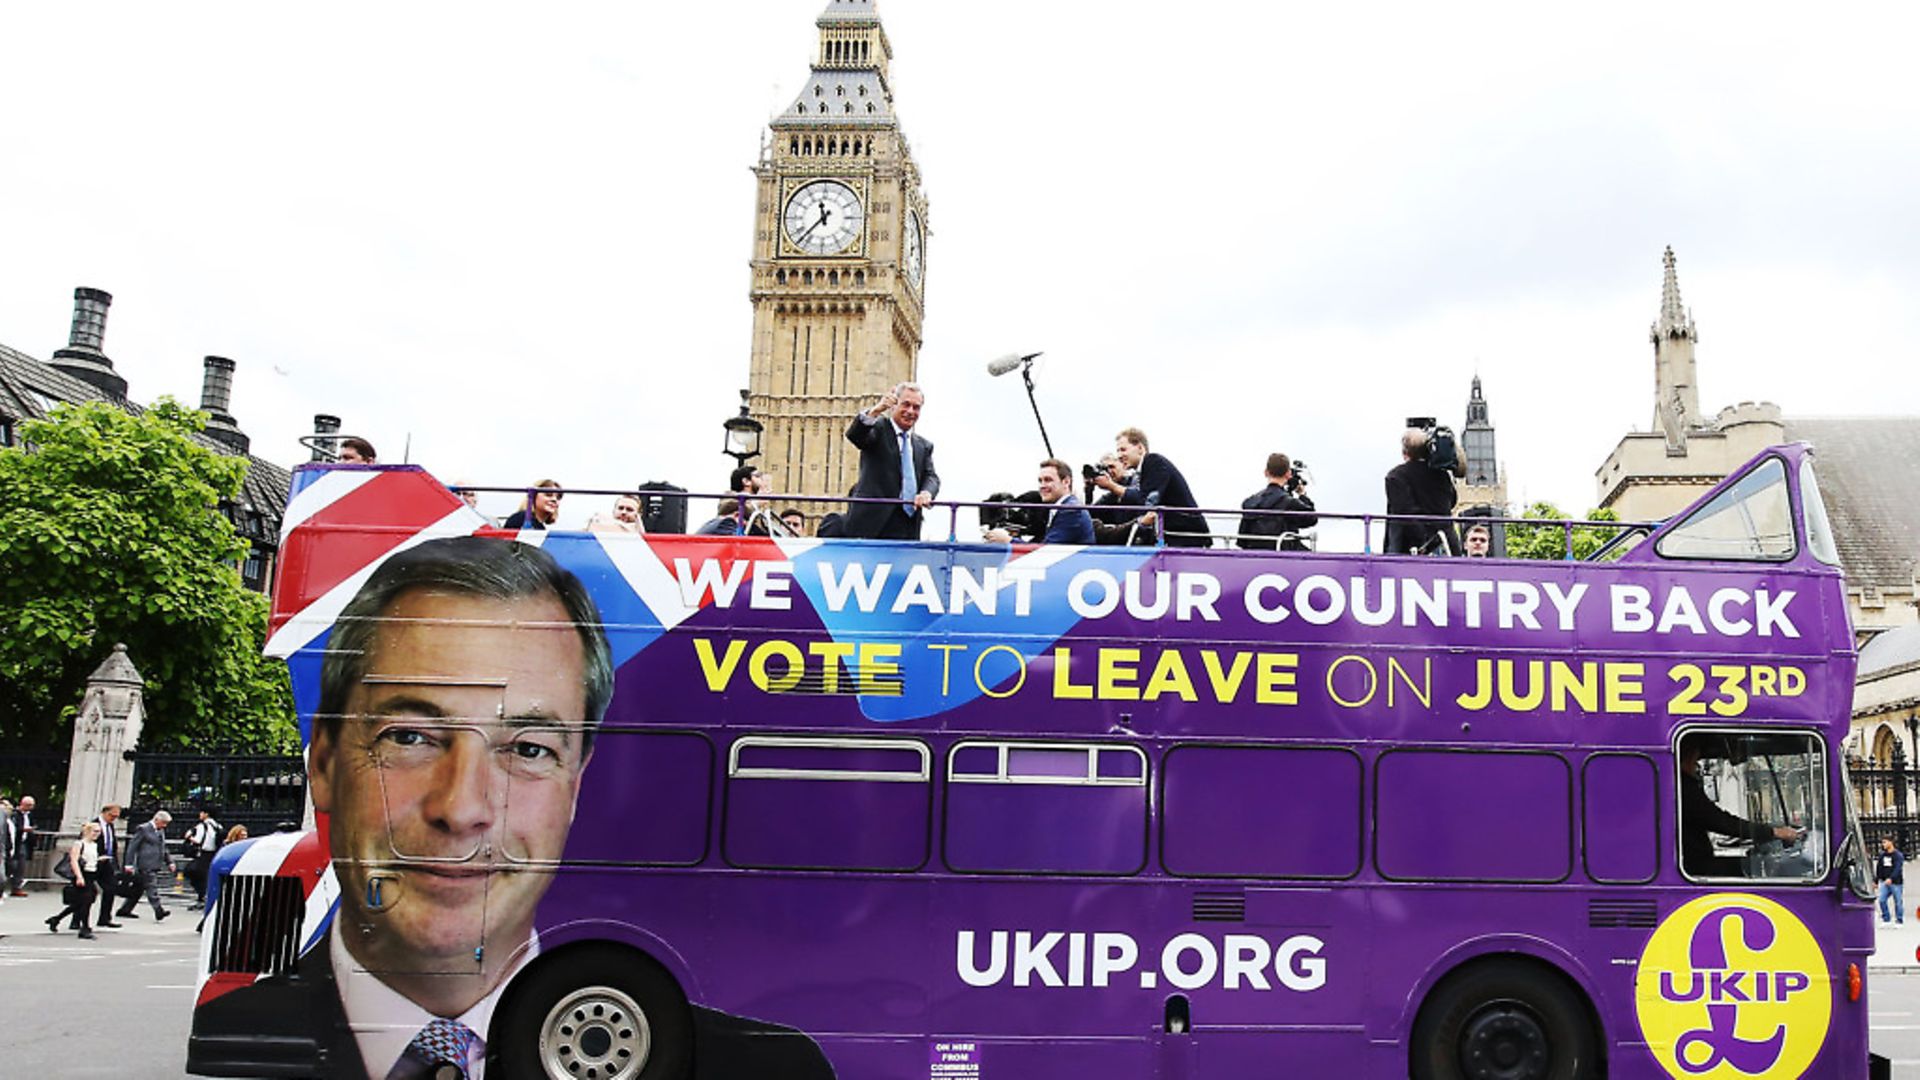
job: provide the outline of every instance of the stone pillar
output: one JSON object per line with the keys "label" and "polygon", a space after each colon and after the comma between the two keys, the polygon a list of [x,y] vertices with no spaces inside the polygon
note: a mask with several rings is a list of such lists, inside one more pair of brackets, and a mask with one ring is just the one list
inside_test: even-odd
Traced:
{"label": "stone pillar", "polygon": [[74,727],[61,833],[72,834],[110,802],[126,806],[132,798],[134,763],[125,759],[124,753],[137,747],[144,722],[143,679],[128,658],[124,644],[116,644],[111,655],[90,676]]}

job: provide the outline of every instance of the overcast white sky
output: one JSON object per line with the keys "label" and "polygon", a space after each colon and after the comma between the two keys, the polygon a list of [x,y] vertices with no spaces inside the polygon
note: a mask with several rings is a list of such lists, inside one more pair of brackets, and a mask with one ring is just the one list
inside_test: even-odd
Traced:
{"label": "overcast white sky", "polygon": [[[1773,399],[1793,415],[1918,412],[1920,90],[1912,9],[1729,5],[1203,4],[880,0],[895,52],[893,90],[930,199],[922,418],[951,498],[1029,486],[1041,446],[1016,378],[988,379],[984,362],[1010,350],[1046,350],[1039,391],[1056,451],[1091,461],[1121,425],[1140,425],[1185,472],[1205,505],[1238,505],[1274,448],[1310,462],[1321,508],[1376,512],[1404,416],[1434,413],[1459,426],[1472,374],[1483,376],[1513,494],[1584,512],[1596,499],[1592,474],[1624,431],[1649,424],[1662,247],[1677,249],[1684,298],[1697,316],[1702,407]],[[43,358],[65,343],[74,285],[114,293],[105,349],[139,401],[170,393],[197,405],[203,354],[238,361],[233,411],[261,455],[292,464],[314,411],[336,412],[396,461],[404,449],[445,478],[512,485],[550,474],[581,488],[668,479],[697,490],[722,486],[721,427],[747,377],[753,165],[764,128],[807,79],[822,0],[722,0],[698,4],[9,4],[0,20],[0,341]],[[604,500],[580,497],[562,520],[578,520]]]}

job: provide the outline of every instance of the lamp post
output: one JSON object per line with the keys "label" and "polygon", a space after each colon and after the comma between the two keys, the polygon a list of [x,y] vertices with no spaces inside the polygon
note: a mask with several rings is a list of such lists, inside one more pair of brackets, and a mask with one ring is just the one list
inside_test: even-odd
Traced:
{"label": "lamp post", "polygon": [[738,414],[727,418],[723,423],[725,434],[724,453],[735,458],[737,465],[744,466],[749,459],[761,455],[760,446],[763,424],[749,415],[749,389],[741,389],[740,394],[741,402]]}
{"label": "lamp post", "polygon": [[1907,791],[1909,781],[1907,756],[1902,745],[1896,739],[1892,752],[1892,769],[1895,821],[1897,836],[1896,843],[1903,851],[1907,850],[1909,841],[1908,830]]}

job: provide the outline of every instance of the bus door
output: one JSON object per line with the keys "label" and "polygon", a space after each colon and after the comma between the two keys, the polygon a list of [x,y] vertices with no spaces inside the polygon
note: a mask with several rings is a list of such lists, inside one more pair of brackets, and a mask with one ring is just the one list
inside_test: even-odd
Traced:
{"label": "bus door", "polygon": [[[377,699],[391,704],[359,721],[370,727],[364,735],[378,792],[384,835],[371,841],[349,840],[348,845],[361,859],[360,873],[342,877],[342,888],[357,888],[371,925],[369,935],[389,933],[408,943],[406,973],[476,974],[484,954],[488,906],[505,822],[507,786],[500,745],[510,737],[504,723],[505,679],[426,676],[392,677],[370,674],[362,680]],[[332,828],[344,825],[336,813]],[[384,967],[377,959],[368,970]]]}

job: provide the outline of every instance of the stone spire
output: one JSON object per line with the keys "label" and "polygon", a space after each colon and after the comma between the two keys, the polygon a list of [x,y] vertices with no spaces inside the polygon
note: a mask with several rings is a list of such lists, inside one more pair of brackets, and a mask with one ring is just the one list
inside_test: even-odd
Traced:
{"label": "stone spire", "polygon": [[1495,430],[1490,420],[1488,402],[1484,396],[1480,379],[1477,374],[1473,377],[1466,413],[1466,422],[1461,434],[1461,446],[1466,458],[1467,472],[1465,483],[1473,487],[1492,488],[1502,484],[1498,466]]}
{"label": "stone spire", "polygon": [[1660,315],[1652,330],[1653,340],[1657,342],[1663,337],[1684,337],[1697,340],[1689,312],[1683,307],[1677,276],[1675,254],[1669,245],[1663,255],[1664,274]]}
{"label": "stone spire", "polygon": [[1694,349],[1698,334],[1691,316],[1682,304],[1673,249],[1669,245],[1663,255],[1664,272],[1660,315],[1650,328],[1650,340],[1655,350],[1656,374],[1656,403],[1652,429],[1665,435],[1668,456],[1685,456],[1688,431],[1706,426],[1699,408]]}

